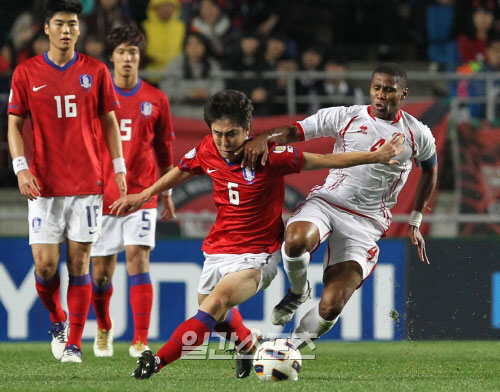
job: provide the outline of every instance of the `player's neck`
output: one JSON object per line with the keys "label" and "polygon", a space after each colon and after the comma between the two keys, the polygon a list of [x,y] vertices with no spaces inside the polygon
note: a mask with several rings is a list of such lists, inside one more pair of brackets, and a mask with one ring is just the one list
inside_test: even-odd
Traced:
{"label": "player's neck", "polygon": [[75,52],[74,48],[65,50],[61,50],[52,46],[51,46],[48,52],[47,53],[48,58],[56,65],[61,67],[65,65],[69,62],[74,58]]}
{"label": "player's neck", "polygon": [[132,89],[137,85],[138,81],[138,74],[123,76],[119,75],[116,71],[114,77],[114,83],[118,88],[123,89]]}

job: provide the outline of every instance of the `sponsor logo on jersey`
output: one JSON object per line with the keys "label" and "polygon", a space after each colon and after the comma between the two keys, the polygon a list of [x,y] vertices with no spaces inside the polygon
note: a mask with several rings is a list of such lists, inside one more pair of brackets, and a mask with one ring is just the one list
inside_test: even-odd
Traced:
{"label": "sponsor logo on jersey", "polygon": [[79,78],[80,82],[80,84],[83,88],[88,89],[92,86],[92,79],[91,75],[85,74],[81,74]]}
{"label": "sponsor logo on jersey", "polygon": [[286,151],[286,146],[276,146],[275,148],[274,146],[273,152],[278,153],[284,153],[282,152]]}
{"label": "sponsor logo on jersey", "polygon": [[244,179],[249,183],[252,183],[255,178],[255,171],[253,170],[249,167],[244,167],[242,171]]}
{"label": "sponsor logo on jersey", "polygon": [[287,150],[289,153],[293,153],[294,151],[293,147],[291,146],[287,146]]}
{"label": "sponsor logo on jersey", "polygon": [[32,219],[32,229],[33,233],[39,233],[41,229],[42,220],[40,217],[36,217]]}
{"label": "sponsor logo on jersey", "polygon": [[186,153],[184,157],[187,159],[193,159],[196,155],[196,148],[193,148],[193,149]]}
{"label": "sponsor logo on jersey", "polygon": [[358,131],[357,132],[357,133],[361,133],[366,135],[367,133],[367,129],[369,128],[365,125],[361,125]]}
{"label": "sponsor logo on jersey", "polygon": [[151,115],[152,113],[152,103],[146,101],[141,103],[141,112],[143,116],[147,117]]}
{"label": "sponsor logo on jersey", "polygon": [[290,216],[290,217],[294,217],[295,216],[300,212],[302,208],[300,207],[296,209],[295,209],[291,215]]}

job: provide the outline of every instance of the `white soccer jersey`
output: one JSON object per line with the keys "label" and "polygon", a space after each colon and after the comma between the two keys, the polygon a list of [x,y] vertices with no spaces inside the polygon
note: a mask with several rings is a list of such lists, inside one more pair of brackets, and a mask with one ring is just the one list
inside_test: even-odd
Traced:
{"label": "white soccer jersey", "polygon": [[336,153],[374,150],[390,139],[394,133],[404,133],[406,149],[402,154],[394,158],[401,163],[397,165],[377,164],[363,165],[341,169],[331,169],[323,185],[314,187],[308,197],[319,197],[336,206],[356,214],[374,219],[387,230],[391,222],[390,208],[396,204],[398,195],[405,183],[412,168],[412,158],[423,162],[435,153],[435,140],[429,128],[409,114],[401,110],[394,121],[388,121],[373,117],[370,106],[355,106],[348,107],[333,107],[320,110],[315,114],[297,123],[306,140],[322,137],[334,137],[336,141],[333,152]]}

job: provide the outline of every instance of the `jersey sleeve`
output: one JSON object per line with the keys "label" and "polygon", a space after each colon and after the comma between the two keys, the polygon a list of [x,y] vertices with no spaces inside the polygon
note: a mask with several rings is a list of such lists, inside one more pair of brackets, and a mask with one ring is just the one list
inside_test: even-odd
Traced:
{"label": "jersey sleeve", "polygon": [[199,156],[199,151],[201,151],[202,144],[201,144],[187,152],[182,158],[177,167],[180,170],[188,172],[195,175],[201,175],[205,174],[200,161]]}
{"label": "jersey sleeve", "polygon": [[322,137],[331,137],[336,138],[341,129],[346,117],[347,109],[346,107],[331,107],[329,108],[321,109],[316,113],[308,117],[301,121],[297,122],[297,124],[303,133],[304,139],[307,140]]}
{"label": "jersey sleeve", "polygon": [[430,129],[425,125],[420,123],[418,128],[418,132],[416,132],[415,137],[416,152],[414,156],[417,161],[424,161],[428,159],[436,152],[435,139]]}
{"label": "jersey sleeve", "polygon": [[167,167],[173,165],[173,157],[172,140],[175,138],[172,121],[170,113],[170,106],[167,97],[161,92],[159,92],[160,96],[160,114],[155,125],[155,135],[153,144],[157,162],[159,167]]}
{"label": "jersey sleeve", "polygon": [[304,155],[302,151],[290,145],[280,146],[278,145],[272,146],[269,151],[269,165],[272,175],[281,176],[300,172],[303,166],[304,160]]}
{"label": "jersey sleeve", "polygon": [[98,111],[99,117],[107,113],[115,110],[119,108],[119,102],[114,89],[111,76],[109,71],[106,66],[102,63],[102,67],[101,82],[99,88],[99,96]]}
{"label": "jersey sleeve", "polygon": [[12,114],[20,116],[25,117],[29,111],[28,92],[28,82],[25,73],[21,67],[17,67],[14,71],[12,78],[11,86],[8,103],[8,114]]}

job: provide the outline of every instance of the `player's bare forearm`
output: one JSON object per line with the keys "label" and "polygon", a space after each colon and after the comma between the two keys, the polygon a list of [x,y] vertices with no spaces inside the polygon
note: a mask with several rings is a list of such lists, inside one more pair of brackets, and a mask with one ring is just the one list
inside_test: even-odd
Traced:
{"label": "player's bare forearm", "polygon": [[304,152],[304,170],[311,170],[325,168],[345,168],[363,164],[378,163],[396,164],[400,162],[392,159],[403,152],[406,148],[402,144],[404,141],[404,136],[401,134],[395,134],[391,139],[391,140],[375,151],[365,152],[349,152],[323,155]]}
{"label": "player's bare forearm", "polygon": [[22,136],[22,129],[24,122],[24,118],[15,115],[9,114],[8,119],[8,143],[11,156],[13,159],[24,155],[24,144]]}
{"label": "player's bare forearm", "polygon": [[122,197],[117,200],[110,206],[112,214],[120,215],[125,213],[134,212],[140,208],[149,200],[154,196],[183,183],[194,176],[194,174],[182,171],[175,167],[157,181],[151,186],[138,194],[133,194]]}
{"label": "player's bare forearm", "polygon": [[423,170],[418,184],[417,189],[414,200],[413,210],[418,211],[423,213],[431,198],[437,183],[438,165],[437,162],[433,169]]}
{"label": "player's bare forearm", "polygon": [[119,158],[123,157],[122,145],[121,141],[121,137],[117,120],[114,111],[111,111],[101,116],[101,122],[105,137],[107,146],[110,153],[112,159]]}
{"label": "player's bare forearm", "polygon": [[241,166],[250,166],[251,168],[255,168],[260,158],[260,164],[264,166],[267,161],[268,153],[268,142],[274,142],[280,144],[286,144],[298,141],[300,141],[300,132],[297,126],[293,125],[294,126],[287,126],[275,128],[258,134],[252,139],[246,142],[236,153],[243,153],[243,156]]}

